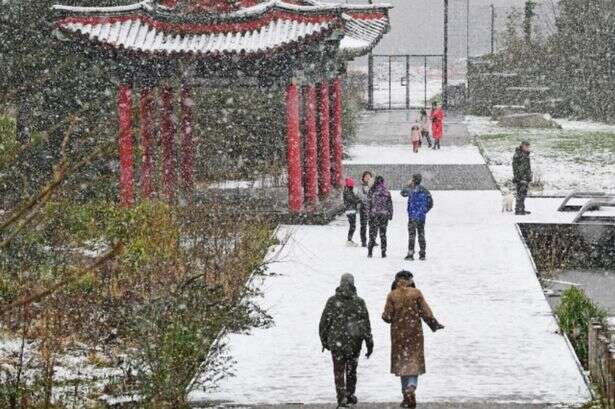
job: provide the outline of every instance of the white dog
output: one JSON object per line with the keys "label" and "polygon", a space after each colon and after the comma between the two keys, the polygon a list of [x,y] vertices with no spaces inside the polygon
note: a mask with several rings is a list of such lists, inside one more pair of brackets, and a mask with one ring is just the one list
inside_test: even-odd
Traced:
{"label": "white dog", "polygon": [[502,190],[502,213],[507,212],[512,212],[513,210],[513,204],[514,198],[512,193],[507,187],[503,187]]}

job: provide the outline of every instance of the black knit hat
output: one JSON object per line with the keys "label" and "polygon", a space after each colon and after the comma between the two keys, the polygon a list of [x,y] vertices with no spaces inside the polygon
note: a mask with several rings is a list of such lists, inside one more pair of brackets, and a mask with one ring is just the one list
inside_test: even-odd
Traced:
{"label": "black knit hat", "polygon": [[396,281],[398,279],[412,280],[413,279],[413,275],[410,271],[406,270],[402,270],[398,272],[395,277]]}

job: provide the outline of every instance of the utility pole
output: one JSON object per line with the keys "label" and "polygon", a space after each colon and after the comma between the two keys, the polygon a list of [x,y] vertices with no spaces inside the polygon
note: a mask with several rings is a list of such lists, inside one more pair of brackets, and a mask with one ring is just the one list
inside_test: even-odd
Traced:
{"label": "utility pole", "polygon": [[443,105],[444,109],[446,109],[448,105],[448,94],[447,90],[448,84],[448,16],[449,0],[444,0],[444,38],[443,61],[443,89],[442,93]]}
{"label": "utility pole", "polygon": [[469,40],[470,20],[470,0],[466,0],[466,60],[469,60],[470,56],[470,45]]}
{"label": "utility pole", "polygon": [[495,8],[493,3],[490,5],[491,13],[491,54],[494,54],[495,50],[495,38],[494,40],[495,34]]}
{"label": "utility pole", "polygon": [[524,29],[526,40],[527,46],[531,45],[532,33],[532,20],[535,15],[534,11],[536,4],[534,0],[526,0],[525,4]]}

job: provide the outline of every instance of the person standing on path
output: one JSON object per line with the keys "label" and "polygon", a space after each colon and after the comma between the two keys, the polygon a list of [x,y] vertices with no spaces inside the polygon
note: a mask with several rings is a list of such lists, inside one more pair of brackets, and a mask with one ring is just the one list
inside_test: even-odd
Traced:
{"label": "person standing on path", "polygon": [[414,124],[413,126],[412,124],[411,130],[410,137],[413,150],[414,154],[419,152],[419,148],[421,141],[421,133],[420,128],[418,124]]}
{"label": "person standing on path", "polygon": [[425,108],[421,108],[419,120],[421,130],[421,134],[422,138],[426,139],[428,144],[428,148],[432,148],[432,142],[430,137],[431,125],[431,121],[429,116],[427,113]]}
{"label": "person standing on path", "polygon": [[347,238],[347,245],[351,247],[355,247],[358,245],[352,240],[356,227],[356,223],[357,209],[361,202],[359,198],[354,191],[354,180],[351,178],[345,178],[345,185],[343,193],[343,201],[345,209],[345,213],[347,217],[349,224],[349,228]]}
{"label": "person standing on path", "polygon": [[380,234],[380,240],[381,254],[382,258],[386,258],[387,242],[387,235],[386,237],[388,223],[393,217],[393,207],[391,195],[386,187],[382,176],[377,176],[373,185],[368,194],[368,210],[370,219],[370,223],[368,251],[368,257],[371,258],[373,249],[376,244],[376,237]]}
{"label": "person standing on path", "polygon": [[358,400],[355,394],[357,379],[357,368],[363,341],[365,341],[367,350],[366,357],[370,358],[374,347],[368,311],[364,300],[357,295],[354,283],[354,277],[350,274],[342,274],[340,284],[335,293],[327,302],[321,317],[319,327],[319,333],[323,350],[329,350],[332,356],[336,391],[338,407],[345,407],[349,404],[356,404]]}
{"label": "person standing on path", "polygon": [[371,186],[373,175],[370,171],[366,171],[362,173],[361,184],[357,189],[356,193],[360,201],[359,210],[360,231],[361,245],[363,247],[367,247],[367,228],[369,220],[368,207],[368,196],[369,190]]}
{"label": "person standing on path", "polygon": [[442,107],[438,105],[438,103],[434,101],[432,104],[432,109],[430,117],[432,125],[432,135],[434,139],[434,144],[433,149],[440,149],[440,142],[443,135],[444,119],[444,112]]}
{"label": "person standing on path", "polygon": [[421,319],[435,332],[444,328],[435,318],[421,291],[416,288],[412,273],[408,271],[399,271],[396,276],[392,291],[388,294],[382,318],[386,323],[390,324],[391,350],[391,373],[401,378],[402,393],[403,399],[401,407],[410,408],[416,408],[416,397],[415,393],[418,385],[418,377],[426,372],[424,352],[424,340]]}
{"label": "person standing on path", "polygon": [[425,224],[427,214],[433,207],[433,199],[430,192],[426,188],[421,185],[422,179],[422,174],[414,174],[408,185],[401,190],[401,195],[408,198],[407,208],[408,218],[408,232],[409,236],[408,249],[408,253],[404,260],[414,260],[415,241],[418,234],[419,250],[419,260],[425,260],[426,256]]}
{"label": "person standing on path", "polygon": [[520,146],[516,148],[512,163],[513,171],[513,182],[516,186],[516,196],[515,215],[526,215],[532,213],[525,210],[525,200],[528,194],[529,184],[533,178],[530,160],[530,143],[526,141],[523,141]]}

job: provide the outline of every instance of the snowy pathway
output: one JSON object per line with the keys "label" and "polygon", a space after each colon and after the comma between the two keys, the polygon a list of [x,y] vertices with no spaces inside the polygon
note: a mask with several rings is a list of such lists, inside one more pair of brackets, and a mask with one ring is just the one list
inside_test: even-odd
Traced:
{"label": "snowy pathway", "polygon": [[[418,393],[419,402],[473,402],[483,409],[495,402],[544,403],[577,405],[589,400],[590,396],[572,353],[564,339],[556,333],[557,326],[531,265],[531,261],[517,232],[515,216],[500,213],[501,197],[498,190],[462,191],[433,191],[435,205],[427,223],[428,261],[404,262],[407,240],[405,199],[393,191],[395,218],[389,226],[389,258],[381,259],[377,251],[374,259],[367,259],[365,249],[345,247],[346,219],[342,216],[328,226],[280,226],[279,235],[289,240],[270,270],[275,275],[259,283],[266,294],[262,303],[276,320],[273,328],[255,331],[250,335],[234,335],[229,338],[230,351],[237,363],[236,376],[223,381],[217,391],[205,394],[195,393],[192,398],[227,401],[242,404],[330,403],[334,401],[332,367],[329,353],[322,353],[318,336],[318,321],[327,298],[332,295],[342,273],[354,273],[359,295],[365,299],[369,309],[375,341],[375,352],[371,359],[361,358],[357,396],[364,402],[399,402],[398,379],[389,374],[389,328],[380,319],[386,296],[395,273],[402,268],[410,269],[435,313],[447,329],[436,334],[426,331],[427,375],[421,377]],[[531,220],[555,221],[567,216],[553,212],[555,204],[550,201],[537,206]],[[381,158],[393,153],[356,147],[363,163],[382,163]],[[476,153],[470,148],[454,148],[460,163],[476,163]]]}
{"label": "snowy pathway", "polygon": [[555,333],[557,327],[514,225],[515,216],[500,214],[500,194],[496,191],[456,192],[434,192],[435,205],[428,224],[428,261],[404,263],[407,235],[406,230],[405,201],[398,193],[394,193],[396,215],[390,229],[389,259],[367,259],[365,249],[344,246],[346,225],[342,217],[329,226],[283,226],[279,232],[282,237],[291,235],[278,263],[272,264],[272,272],[280,275],[266,280],[263,285],[266,296],[264,302],[276,321],[275,328],[255,331],[251,336],[238,335],[231,337],[232,354],[237,361],[237,377],[226,380],[211,398],[246,403],[331,402],[334,398],[330,357],[321,353],[317,327],[321,311],[328,296],[332,294],[343,271],[355,274],[358,292],[364,298],[370,310],[376,347],[371,360],[362,359],[359,371],[358,397],[367,402],[393,402],[399,399],[398,380],[389,373],[389,328],[379,319],[394,273],[403,268],[410,268],[438,318],[447,326],[445,331],[435,334],[426,332],[428,374],[421,378],[418,396],[421,401],[510,401],[552,403],[580,403],[588,400],[589,395],[574,359],[563,338]]}

